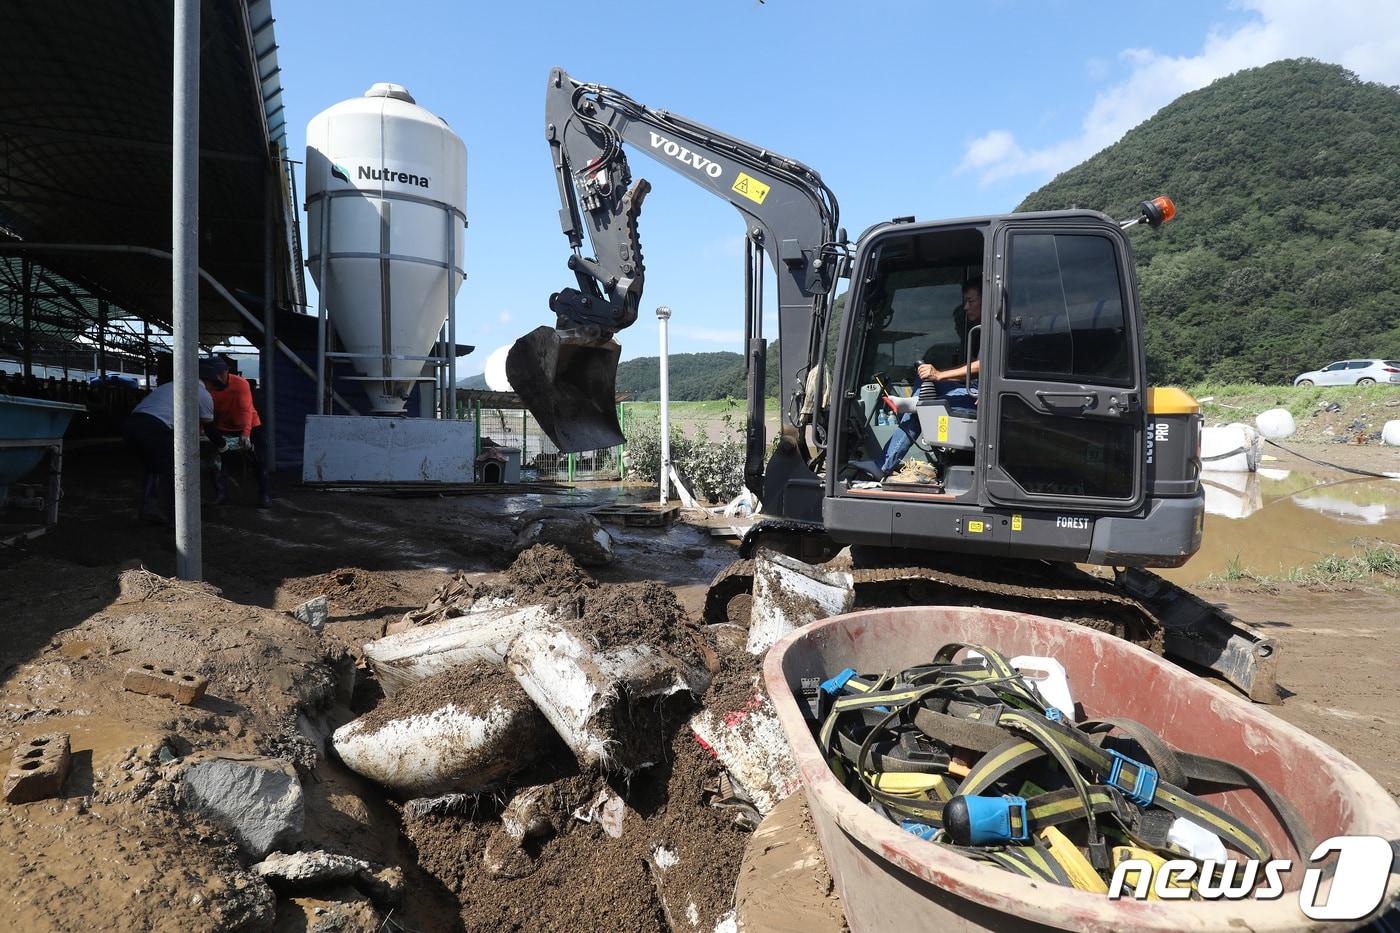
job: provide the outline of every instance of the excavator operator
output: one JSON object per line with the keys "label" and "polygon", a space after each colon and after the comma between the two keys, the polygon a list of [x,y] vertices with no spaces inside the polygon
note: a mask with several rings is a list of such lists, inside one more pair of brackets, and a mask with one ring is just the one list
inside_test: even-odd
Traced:
{"label": "excavator operator", "polygon": [[[934,365],[922,361],[918,364],[915,394],[925,397],[932,391],[934,398],[945,399],[951,411],[967,410],[975,407],[978,389],[976,377],[980,371],[980,331],[970,348],[969,360],[947,370],[938,370]],[[910,412],[900,417],[899,428],[887,443],[878,466],[882,477],[891,475],[907,453],[920,429],[916,413]],[[954,321],[958,335],[960,350],[968,347],[967,338],[970,330],[981,323],[982,299],[982,283],[980,279],[969,279],[963,286],[962,316]],[[925,355],[925,359],[933,357],[932,348]]]}

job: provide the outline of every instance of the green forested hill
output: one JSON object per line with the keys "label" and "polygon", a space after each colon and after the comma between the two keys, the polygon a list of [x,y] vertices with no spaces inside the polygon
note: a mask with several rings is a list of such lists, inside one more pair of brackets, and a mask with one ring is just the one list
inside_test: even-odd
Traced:
{"label": "green forested hill", "polygon": [[1131,216],[1136,201],[1159,194],[1171,195],[1180,210],[1175,221],[1155,233],[1140,227],[1132,233],[1148,330],[1149,373],[1154,382],[1280,381],[1343,357],[1400,357],[1400,91],[1361,81],[1341,67],[1304,59],[1283,61],[1238,73],[1178,99],[1119,141],[1027,197],[1020,211],[1092,206],[1118,217]]}
{"label": "green forested hill", "polygon": [[[742,398],[744,394],[744,356],[737,352],[674,353],[669,356],[668,377],[671,399],[687,401],[717,399],[729,396]],[[637,400],[655,400],[659,398],[659,357],[651,356],[631,359],[619,364],[616,387],[618,393],[628,395]]]}

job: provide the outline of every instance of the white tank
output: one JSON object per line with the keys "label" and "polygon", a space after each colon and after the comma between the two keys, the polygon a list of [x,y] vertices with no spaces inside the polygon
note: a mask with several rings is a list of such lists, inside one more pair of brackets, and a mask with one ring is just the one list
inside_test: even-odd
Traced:
{"label": "white tank", "polygon": [[[421,360],[383,360],[382,355],[423,357],[430,353],[462,278],[466,188],[466,148],[443,120],[418,105],[403,86],[379,82],[361,97],[343,101],[318,114],[308,123],[306,173],[308,224],[308,267],[325,300],[328,316],[347,353],[363,355],[350,360],[364,382],[374,414],[399,413],[425,365]],[[328,242],[322,271],[323,238]]]}

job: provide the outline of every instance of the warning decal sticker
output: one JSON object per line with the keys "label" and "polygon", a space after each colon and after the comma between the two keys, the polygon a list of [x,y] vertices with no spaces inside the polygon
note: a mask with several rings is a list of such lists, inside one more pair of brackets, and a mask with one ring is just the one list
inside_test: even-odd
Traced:
{"label": "warning decal sticker", "polygon": [[772,187],[752,177],[743,172],[739,172],[731,190],[758,204],[762,204]]}

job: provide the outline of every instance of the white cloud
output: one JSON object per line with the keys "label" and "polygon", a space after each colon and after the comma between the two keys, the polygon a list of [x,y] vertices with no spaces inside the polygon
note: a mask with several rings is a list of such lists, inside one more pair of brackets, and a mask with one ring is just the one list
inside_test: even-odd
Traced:
{"label": "white cloud", "polygon": [[1075,136],[1035,148],[1025,149],[1009,130],[995,129],[969,142],[959,170],[977,174],[983,184],[1014,176],[1029,175],[1048,178],[1106,147],[1180,95],[1235,72],[1285,58],[1309,57],[1346,66],[1365,80],[1400,85],[1400,4],[1392,0],[1241,0],[1237,5],[1253,14],[1247,22],[1231,31],[1210,30],[1198,55],[1169,56],[1147,48],[1125,49],[1118,55],[1129,76],[1099,92]]}
{"label": "white cloud", "polygon": [[512,319],[512,314],[508,311],[503,311],[499,313],[498,319],[501,324],[508,324]]}

